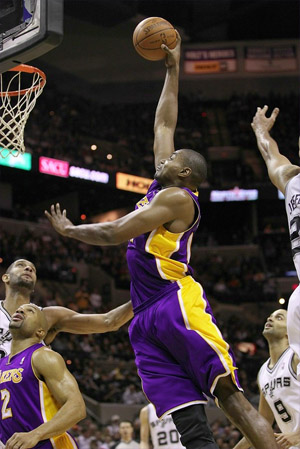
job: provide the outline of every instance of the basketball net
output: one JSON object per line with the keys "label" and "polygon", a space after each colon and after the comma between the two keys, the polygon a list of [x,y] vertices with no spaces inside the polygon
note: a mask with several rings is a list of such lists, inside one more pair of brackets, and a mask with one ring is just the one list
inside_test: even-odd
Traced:
{"label": "basketball net", "polygon": [[42,92],[46,82],[46,76],[42,71],[34,67],[22,64],[0,74],[0,157],[5,158],[10,155],[17,156],[21,153],[25,153],[24,136],[24,131],[27,120],[36,103],[37,99]]}

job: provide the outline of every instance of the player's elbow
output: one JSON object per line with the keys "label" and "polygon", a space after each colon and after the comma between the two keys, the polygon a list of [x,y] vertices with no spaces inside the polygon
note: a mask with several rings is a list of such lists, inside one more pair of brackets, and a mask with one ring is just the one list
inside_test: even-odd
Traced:
{"label": "player's elbow", "polygon": [[105,332],[118,331],[121,326],[119,322],[115,316],[115,315],[112,310],[111,312],[107,312],[104,317]]}
{"label": "player's elbow", "polygon": [[86,410],[86,406],[84,400],[81,395],[80,396],[74,405],[74,408],[76,416],[76,423],[86,418],[87,413]]}

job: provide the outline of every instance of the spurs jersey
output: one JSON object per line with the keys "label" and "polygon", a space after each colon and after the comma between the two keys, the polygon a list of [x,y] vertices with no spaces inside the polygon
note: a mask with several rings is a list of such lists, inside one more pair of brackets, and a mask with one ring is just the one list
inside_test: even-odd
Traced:
{"label": "spurs jersey", "polygon": [[300,384],[292,367],[292,361],[294,353],[289,346],[282,354],[273,368],[269,368],[270,358],[263,364],[258,374],[258,382],[260,389],[272,411],[277,424],[282,433],[300,432]]}
{"label": "spurs jersey", "polygon": [[11,320],[11,316],[9,314],[3,306],[3,301],[1,301],[0,304],[0,359],[6,356],[10,353],[11,344],[11,340],[12,338],[9,329],[9,325]]}
{"label": "spurs jersey", "polygon": [[[131,277],[131,297],[133,308],[135,313],[144,309],[157,300],[158,296],[171,287],[176,287],[175,283],[185,277],[193,274],[193,270],[189,265],[193,235],[199,225],[200,219],[200,208],[198,199],[198,195],[187,188],[182,188],[188,192],[194,202],[195,212],[195,220],[188,230],[180,233],[173,233],[169,231],[162,225],[150,232],[141,235],[131,240],[128,245],[127,254],[127,258],[128,266]],[[161,185],[155,180],[152,183],[145,197],[137,203],[136,208],[146,207],[162,189]]]}
{"label": "spurs jersey", "polygon": [[[44,346],[42,343],[38,343],[14,355],[9,361],[8,356],[0,360],[0,388],[1,392],[0,437],[1,442],[5,445],[8,439],[16,432],[29,432],[44,423],[50,421],[60,408],[51,394],[45,382],[38,379],[35,374],[32,367],[32,356],[34,352]],[[73,449],[78,448],[77,444],[69,434],[65,432],[59,436],[44,440],[38,443],[34,448],[45,449]]]}
{"label": "spurs jersey", "polygon": [[184,449],[180,441],[180,436],[176,428],[171,415],[169,415],[162,419],[159,419],[156,414],[153,404],[150,404],[147,406],[148,410],[148,419],[153,449]]}
{"label": "spurs jersey", "polygon": [[295,267],[297,272],[298,278],[300,281],[300,173],[293,177],[288,183],[286,187],[285,195],[285,199],[286,211],[288,219],[290,236],[291,240],[292,253]]}

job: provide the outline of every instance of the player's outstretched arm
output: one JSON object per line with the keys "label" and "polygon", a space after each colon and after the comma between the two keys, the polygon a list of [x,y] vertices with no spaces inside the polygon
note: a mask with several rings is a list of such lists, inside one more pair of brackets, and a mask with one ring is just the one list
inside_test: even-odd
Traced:
{"label": "player's outstretched arm", "polygon": [[138,209],[112,222],[100,223],[74,226],[66,216],[66,211],[61,212],[60,204],[52,205],[50,213],[46,210],[45,213],[55,230],[64,236],[76,239],[89,244],[107,246],[117,245],[125,242],[140,235],[151,231],[159,226],[179,219],[182,224],[182,228],[175,232],[181,232],[187,229],[192,222],[191,213],[193,201],[188,193],[182,189],[175,187],[161,190],[147,206]]}
{"label": "player's outstretched arm", "polygon": [[167,69],[164,84],[156,110],[154,126],[154,149],[155,167],[157,167],[161,160],[167,159],[174,151],[174,134],[177,122],[178,110],[178,94],[179,72],[181,38],[177,31],[177,43],[174,49],[169,49],[166,45],[162,45],[162,49],[166,52],[166,65]]}
{"label": "player's outstretched arm", "polygon": [[8,441],[6,445],[7,449],[17,448],[22,449],[32,448],[40,441],[60,435],[66,431],[86,416],[86,410],[84,402],[75,379],[67,369],[63,358],[57,353],[47,348],[43,347],[34,353],[32,359],[32,365],[37,377],[45,382],[50,392],[56,401],[61,407],[51,420],[41,425],[35,429],[29,432],[15,433]]}
{"label": "player's outstretched arm", "polygon": [[146,406],[141,409],[139,419],[140,417],[140,449],[149,449],[149,443],[150,433],[148,415],[148,407]]}
{"label": "player's outstretched arm", "polygon": [[43,309],[49,326],[49,330],[45,339],[45,344],[50,344],[59,332],[67,332],[77,334],[106,333],[104,332],[116,331],[133,317],[132,305],[130,301],[106,313],[102,314],[81,314],[67,308],[55,306],[46,307]]}
{"label": "player's outstretched arm", "polygon": [[269,117],[265,117],[269,106],[265,105],[262,109],[259,106],[251,124],[253,130],[256,136],[258,148],[266,164],[271,182],[284,194],[287,182],[293,177],[300,172],[300,168],[294,165],[284,156],[280,153],[276,141],[271,137],[269,133],[273,126],[279,113],[279,109],[275,108]]}

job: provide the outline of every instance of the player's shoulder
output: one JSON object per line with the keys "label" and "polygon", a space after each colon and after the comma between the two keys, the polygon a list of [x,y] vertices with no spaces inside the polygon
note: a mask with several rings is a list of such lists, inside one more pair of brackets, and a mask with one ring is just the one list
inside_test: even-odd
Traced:
{"label": "player's shoulder", "polygon": [[49,346],[43,345],[35,351],[33,352],[32,357],[32,362],[35,364],[46,363],[48,364],[55,363],[59,362],[60,364],[64,360],[62,356],[58,353],[50,348]]}
{"label": "player's shoulder", "polygon": [[179,204],[185,204],[190,201],[193,202],[193,200],[189,192],[185,189],[180,187],[175,186],[171,186],[162,189],[157,193],[156,198],[155,196],[156,201],[166,201],[169,205],[170,203]]}

